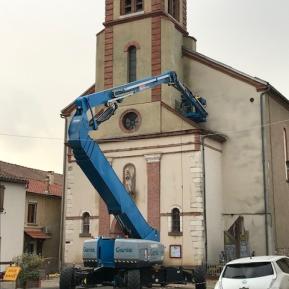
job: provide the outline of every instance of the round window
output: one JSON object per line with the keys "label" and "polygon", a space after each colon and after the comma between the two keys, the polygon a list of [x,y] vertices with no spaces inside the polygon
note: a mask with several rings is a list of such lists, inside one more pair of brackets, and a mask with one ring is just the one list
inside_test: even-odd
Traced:
{"label": "round window", "polygon": [[140,125],[141,120],[140,117],[139,113],[138,113],[135,111],[130,111],[124,113],[121,118],[121,126],[127,131],[132,132],[138,129]]}

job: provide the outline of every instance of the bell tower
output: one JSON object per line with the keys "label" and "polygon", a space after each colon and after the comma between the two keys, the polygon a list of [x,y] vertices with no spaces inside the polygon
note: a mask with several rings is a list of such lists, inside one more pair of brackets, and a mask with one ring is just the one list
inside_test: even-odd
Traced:
{"label": "bell tower", "polygon": [[[182,47],[187,41],[184,39],[188,37],[187,28],[187,0],[106,0],[104,30],[97,35],[97,71],[96,88],[101,89],[110,87],[152,75],[157,75],[168,69],[176,70],[182,76],[181,61]],[[150,93],[150,101],[160,101],[162,97],[161,87],[153,89]]]}
{"label": "bell tower", "polygon": [[[150,76],[158,75],[168,70],[175,70],[181,80],[184,74],[183,55],[183,47],[189,47],[194,49],[194,39],[188,36],[187,27],[187,0],[106,0],[104,29],[97,34],[96,81],[96,90],[106,89]],[[113,119],[109,122],[103,124],[101,129],[96,133],[95,138],[102,139],[129,137],[162,133],[164,129],[163,120],[167,111],[163,112],[163,105],[175,108],[176,99],[180,97],[173,88],[167,86],[159,87],[140,93],[136,97],[128,98],[121,103]],[[138,204],[150,224],[160,230],[160,157],[151,159],[147,160],[147,171],[149,176],[147,185],[146,204]],[[104,203],[100,200],[99,211],[99,235],[108,235],[113,233],[110,225],[111,221]]]}

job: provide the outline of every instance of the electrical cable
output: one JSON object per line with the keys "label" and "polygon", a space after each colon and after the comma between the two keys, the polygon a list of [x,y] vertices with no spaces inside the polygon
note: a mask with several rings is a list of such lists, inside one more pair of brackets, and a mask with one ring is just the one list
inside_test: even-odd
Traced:
{"label": "electrical cable", "polygon": [[[268,127],[288,122],[289,124],[289,119],[285,119],[287,120],[284,120],[268,123],[264,125],[259,125],[245,128],[238,130],[220,130],[220,132],[214,132],[206,134],[208,136],[214,136],[235,134],[252,130],[261,128],[262,127]],[[57,137],[34,136],[32,135],[22,135],[18,134],[2,133],[0,131],[0,136],[7,137],[25,138],[32,139],[49,140],[62,141],[63,143],[64,139],[63,138]],[[109,139],[110,142],[123,142],[124,140],[113,139]],[[125,140],[128,141],[134,141],[132,140]]]}

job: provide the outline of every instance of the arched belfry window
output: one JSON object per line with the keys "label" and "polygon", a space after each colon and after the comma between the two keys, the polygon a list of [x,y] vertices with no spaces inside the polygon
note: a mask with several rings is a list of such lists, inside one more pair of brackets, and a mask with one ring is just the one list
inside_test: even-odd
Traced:
{"label": "arched belfry window", "polygon": [[121,6],[120,4],[121,10],[121,15],[123,15],[143,11],[143,0],[121,0]]}
{"label": "arched belfry window", "polygon": [[180,210],[177,208],[173,208],[171,212],[171,233],[180,233],[181,231],[181,217]]}
{"label": "arched belfry window", "polygon": [[86,213],[83,213],[82,218],[82,234],[85,235],[89,235],[90,233],[90,214],[88,212],[84,212]]}
{"label": "arched belfry window", "polygon": [[137,50],[136,46],[130,46],[128,49],[128,82],[131,82],[136,80],[137,78]]}
{"label": "arched belfry window", "polygon": [[180,17],[180,1],[178,0],[168,0],[168,13],[177,20],[179,21]]}

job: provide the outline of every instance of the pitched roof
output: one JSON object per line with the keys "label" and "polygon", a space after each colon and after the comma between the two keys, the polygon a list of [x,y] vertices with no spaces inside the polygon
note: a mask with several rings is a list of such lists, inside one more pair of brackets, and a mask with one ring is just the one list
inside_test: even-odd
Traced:
{"label": "pitched roof", "polygon": [[250,75],[240,71],[232,67],[221,62],[211,58],[205,55],[200,53],[183,47],[183,55],[188,57],[213,68],[220,71],[225,73],[235,78],[245,82],[252,85],[252,86],[256,87],[257,91],[263,91],[267,89],[269,85],[269,83],[268,82],[257,77],[254,77]]}
{"label": "pitched roof", "polygon": [[[73,110],[75,109],[75,105],[74,102],[72,102],[63,109],[62,108],[61,115],[65,117],[70,115]],[[95,89],[95,84],[92,85],[81,94],[80,96],[84,96],[95,93],[96,92]]]}
{"label": "pitched roof", "polygon": [[[63,175],[47,171],[40,170],[26,167],[1,161],[0,162],[0,180],[2,176],[2,180],[20,182],[27,183],[27,192],[31,192],[33,193],[51,195],[58,196],[62,196],[63,188]],[[49,174],[53,174],[53,183],[49,185],[48,178]]]}
{"label": "pitched roof", "polygon": [[25,179],[14,176],[6,172],[1,171],[1,168],[0,170],[0,181],[15,183],[25,184],[27,183],[27,179],[26,181]]}

